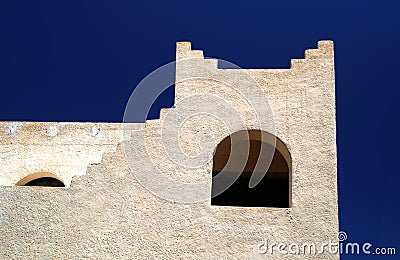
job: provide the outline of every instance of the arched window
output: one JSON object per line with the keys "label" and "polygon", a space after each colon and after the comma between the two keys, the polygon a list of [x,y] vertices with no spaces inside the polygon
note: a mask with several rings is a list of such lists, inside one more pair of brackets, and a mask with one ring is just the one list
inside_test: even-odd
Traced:
{"label": "arched window", "polygon": [[269,207],[288,208],[291,204],[291,160],[289,152],[283,142],[273,135],[263,131],[255,130],[243,130],[235,133],[227,137],[217,146],[213,159],[213,169],[212,192],[211,204],[222,206],[259,207]]}
{"label": "arched window", "polygon": [[37,186],[56,187],[65,187],[64,183],[55,175],[51,173],[45,172],[39,172],[37,173],[31,174],[25,177],[19,181],[16,185],[19,186]]}

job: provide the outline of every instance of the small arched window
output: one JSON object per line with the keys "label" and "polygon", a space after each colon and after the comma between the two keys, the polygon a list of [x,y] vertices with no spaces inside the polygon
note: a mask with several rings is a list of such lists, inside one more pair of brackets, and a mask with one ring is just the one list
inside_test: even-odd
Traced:
{"label": "small arched window", "polygon": [[20,180],[16,185],[19,186],[36,186],[55,187],[65,187],[64,183],[55,175],[51,173],[45,172],[37,172],[39,173],[34,173],[27,176]]}
{"label": "small arched window", "polygon": [[254,130],[243,130],[235,133],[227,137],[217,146],[213,159],[213,169],[212,192],[211,204],[222,206],[259,207],[269,207],[288,208],[291,204],[291,160],[289,152],[284,143],[273,135],[264,131]]}

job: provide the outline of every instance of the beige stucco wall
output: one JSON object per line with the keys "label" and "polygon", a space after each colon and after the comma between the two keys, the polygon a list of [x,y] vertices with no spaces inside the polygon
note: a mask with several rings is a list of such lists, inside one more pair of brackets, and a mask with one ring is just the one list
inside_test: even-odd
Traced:
{"label": "beige stucco wall", "polygon": [[[299,243],[314,242],[318,245],[335,241],[338,230],[334,64],[332,41],[320,41],[317,49],[306,51],[305,59],[292,60],[290,69],[219,69],[215,59],[204,59],[201,51],[192,51],[189,43],[177,43],[176,99],[174,108],[162,110],[160,119],[148,121],[144,124],[44,123],[0,122],[0,186],[0,231],[2,235],[0,246],[0,257],[31,258],[226,258],[243,259],[337,259],[338,255],[306,255],[259,254],[258,245],[266,240],[270,243]],[[292,159],[291,186],[291,208],[250,208],[210,206],[212,155],[217,144],[228,135],[243,129],[260,129],[275,134],[287,147]],[[12,186],[21,178],[36,171],[48,171],[58,175],[66,182],[68,188],[20,187]]]}
{"label": "beige stucco wall", "polygon": [[87,167],[92,164],[97,164],[101,162],[102,155],[106,152],[111,152],[116,150],[117,145],[123,141],[124,136],[121,124],[105,123],[77,123],[35,122],[0,122],[0,166],[0,185],[9,186],[13,186],[21,179],[32,173],[39,172],[50,172],[56,175],[68,186],[69,186],[73,176],[86,174]]}

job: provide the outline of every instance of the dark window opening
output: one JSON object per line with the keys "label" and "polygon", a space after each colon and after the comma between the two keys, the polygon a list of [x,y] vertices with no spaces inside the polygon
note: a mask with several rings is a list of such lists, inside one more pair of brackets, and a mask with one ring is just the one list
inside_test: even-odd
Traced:
{"label": "dark window opening", "polygon": [[[286,208],[290,207],[291,194],[289,153],[282,142],[268,133],[255,130],[244,131],[250,140],[243,141],[243,134],[235,135],[236,133],[224,139],[218,146],[214,155],[213,162],[213,171],[212,192],[211,205],[224,206],[253,207],[269,207]],[[227,172],[221,172],[227,164],[229,156],[246,156],[246,148],[242,151],[234,150],[237,154],[231,154],[231,145],[233,141],[240,149],[244,144],[249,146],[247,161],[245,161],[245,166],[240,167],[235,171],[235,163]],[[258,160],[266,160],[269,162],[264,171],[258,173],[265,174],[259,183],[253,188],[249,187],[250,177],[255,173],[256,165]],[[241,175],[238,179],[223,192],[216,196],[216,181],[220,184],[230,178],[229,174]],[[218,178],[214,179],[220,172],[224,174]],[[272,146],[269,142],[270,139],[274,141]],[[263,151],[260,156],[261,147],[263,147]]]}
{"label": "dark window opening", "polygon": [[22,186],[39,186],[56,187],[65,187],[65,186],[61,181],[54,178],[48,177],[44,177],[40,178],[32,180]]}
{"label": "dark window opening", "polygon": [[54,174],[47,172],[39,172],[28,175],[15,184],[18,186],[35,186],[54,187],[65,187],[65,184]]}

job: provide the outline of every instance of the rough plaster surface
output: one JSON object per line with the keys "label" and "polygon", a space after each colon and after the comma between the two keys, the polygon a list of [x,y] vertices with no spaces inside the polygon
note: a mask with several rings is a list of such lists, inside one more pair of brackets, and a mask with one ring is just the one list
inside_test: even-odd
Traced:
{"label": "rough plaster surface", "polygon": [[[306,50],[305,59],[292,60],[290,69],[270,69],[226,70],[218,69],[216,60],[203,58],[202,51],[191,50],[190,43],[177,43],[176,99],[174,108],[161,110],[160,119],[148,121],[144,124],[70,123],[40,123],[6,122],[0,123],[0,198],[0,258],[42,259],[127,258],[252,259],[338,259],[339,255],[282,255],[275,251],[273,255],[258,253],[257,246],[266,240],[272,243],[300,244],[314,242],[318,245],[336,240],[338,229],[334,68],[333,45],[332,41],[319,41],[317,50]],[[259,129],[272,132],[285,143],[291,156],[291,208],[250,208],[210,206],[210,199],[189,203],[172,202],[178,192],[183,198],[210,197],[212,157],[216,145],[227,136],[242,129]],[[67,184],[68,188],[18,187],[12,186],[26,175],[45,170],[57,175]],[[184,185],[176,190],[164,187],[155,181],[155,173],[161,173],[172,181],[199,185],[195,191]],[[272,113],[264,113],[267,108],[261,106],[263,97],[267,99]],[[262,88],[259,94],[252,89],[254,81]],[[252,97],[251,103],[242,96]]]}
{"label": "rough plaster surface", "polygon": [[0,122],[0,166],[0,185],[9,186],[13,186],[21,179],[32,173],[39,172],[50,172],[57,175],[68,187],[73,176],[86,174],[87,167],[91,164],[100,164],[103,153],[115,151],[118,144],[122,142],[124,137],[123,127],[119,124],[107,123],[54,123],[48,122],[44,123],[28,122]]}

